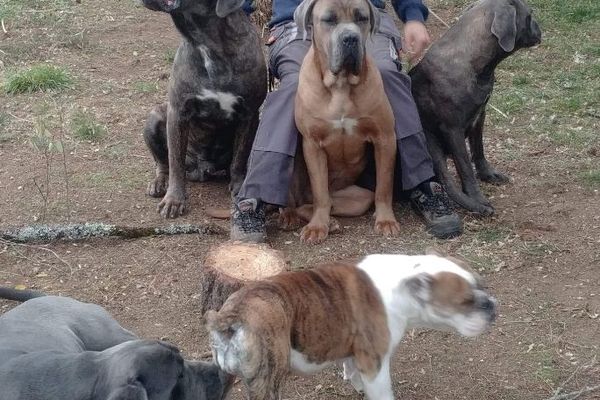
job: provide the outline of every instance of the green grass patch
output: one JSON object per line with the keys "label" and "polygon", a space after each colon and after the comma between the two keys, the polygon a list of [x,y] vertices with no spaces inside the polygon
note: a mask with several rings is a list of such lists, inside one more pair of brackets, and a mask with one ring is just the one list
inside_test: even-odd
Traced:
{"label": "green grass patch", "polygon": [[74,137],[80,140],[98,141],[99,140],[106,135],[106,127],[96,121],[95,116],[86,111],[78,110],[71,116],[71,132]]}
{"label": "green grass patch", "polygon": [[487,243],[495,243],[504,240],[509,236],[511,232],[507,229],[502,227],[486,226],[476,232],[475,236],[477,240]]}
{"label": "green grass patch", "polygon": [[69,73],[63,68],[58,67],[46,64],[40,64],[23,70],[8,72],[3,87],[5,92],[9,94],[28,93],[43,91],[59,91],[71,87],[73,83],[73,79]]}
{"label": "green grass patch", "polygon": [[593,169],[595,170],[591,170],[580,173],[579,177],[586,185],[593,189],[600,188],[600,169]]}
{"label": "green grass patch", "polygon": [[538,366],[535,372],[536,378],[553,387],[558,383],[560,372],[555,361],[553,357],[553,352],[549,350],[544,350],[537,354],[538,362],[537,364]]}
{"label": "green grass patch", "polygon": [[138,81],[133,84],[133,89],[139,93],[147,94],[148,93],[154,93],[158,91],[158,85],[154,82],[150,82]]}
{"label": "green grass patch", "polygon": [[178,49],[169,49],[164,53],[163,57],[164,61],[169,65],[173,63],[174,61],[177,50]]}

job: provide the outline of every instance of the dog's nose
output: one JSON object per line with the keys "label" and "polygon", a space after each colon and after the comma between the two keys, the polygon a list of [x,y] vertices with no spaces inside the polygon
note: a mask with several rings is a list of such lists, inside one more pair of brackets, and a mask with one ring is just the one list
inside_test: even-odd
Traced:
{"label": "dog's nose", "polygon": [[342,44],[347,47],[355,47],[358,43],[358,37],[355,35],[347,35],[342,38]]}
{"label": "dog's nose", "polygon": [[540,27],[536,21],[532,19],[530,25],[530,30],[531,34],[534,39],[536,44],[539,44],[541,41],[541,36],[542,36]]}
{"label": "dog's nose", "polygon": [[496,301],[492,298],[487,298],[480,304],[480,308],[488,313],[489,316],[491,321],[495,320],[496,316]]}

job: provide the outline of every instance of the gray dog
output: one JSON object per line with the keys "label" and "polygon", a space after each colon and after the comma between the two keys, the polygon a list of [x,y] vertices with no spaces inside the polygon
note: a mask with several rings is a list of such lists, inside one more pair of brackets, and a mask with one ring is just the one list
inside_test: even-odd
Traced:
{"label": "gray dog", "polygon": [[148,185],[148,195],[155,197],[164,196],[158,207],[162,217],[174,218],[184,213],[186,206],[185,180],[205,181],[215,172],[228,169],[231,178],[230,189],[233,195],[237,194],[245,176],[247,163],[258,122],[258,110],[266,95],[266,64],[256,29],[241,9],[245,0],[141,0],[148,9],[169,13],[183,40],[174,59],[167,103],[157,107],[150,113],[144,132],[145,140],[156,162],[156,178]]}
{"label": "gray dog", "polygon": [[0,297],[25,302],[0,316],[0,400],[220,400],[224,398],[233,379],[211,363],[184,361],[177,348],[164,342],[153,340],[140,340],[132,333],[122,328],[101,306],[80,302],[67,297],[46,296],[36,292],[24,292],[0,287]]}
{"label": "gray dog", "polygon": [[[451,198],[466,209],[484,215],[489,215],[495,212],[489,201],[481,192],[470,162],[464,138],[469,138],[471,155],[480,180],[498,184],[507,182],[509,178],[494,169],[484,157],[482,138],[486,105],[493,89],[495,68],[504,59],[519,49],[535,45],[541,42],[541,33],[538,25],[532,17],[530,8],[521,0],[481,0],[468,10],[444,36],[433,44],[422,61],[410,73],[412,80],[412,91],[417,104],[426,135],[436,174],[441,183],[445,186]],[[462,182],[462,191],[457,187],[448,171],[446,161],[448,155],[452,157]]]}

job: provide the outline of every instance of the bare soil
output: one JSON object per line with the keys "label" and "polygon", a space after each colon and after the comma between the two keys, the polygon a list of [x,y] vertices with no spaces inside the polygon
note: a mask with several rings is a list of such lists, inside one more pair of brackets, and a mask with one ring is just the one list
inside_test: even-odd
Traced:
{"label": "bare soil", "polygon": [[[502,187],[483,185],[496,208],[496,216],[480,220],[463,212],[466,234],[450,241],[438,241],[425,234],[423,225],[406,204],[396,206],[403,233],[397,238],[381,238],[374,234],[372,217],[341,219],[342,231],[319,246],[302,245],[296,232],[278,231],[274,219],[269,226],[269,243],[288,257],[291,269],[308,268],[323,261],[378,252],[417,253],[432,245],[468,258],[481,272],[500,303],[500,315],[492,331],[472,341],[453,334],[427,331],[408,332],[393,362],[393,379],[396,398],[429,399],[545,399],[563,386],[567,392],[600,383],[600,199],[598,192],[579,182],[571,170],[578,155],[519,134],[521,126],[486,125],[486,145],[492,162],[513,178],[511,183]],[[149,109],[165,99],[170,63],[169,56],[180,42],[168,16],[144,9],[130,1],[108,0],[73,3],[61,17],[41,26],[30,19],[6,21],[7,34],[0,33],[0,69],[16,68],[46,61],[67,68],[77,80],[73,88],[57,94],[0,95],[0,113],[8,116],[7,139],[0,142],[0,226],[5,227],[44,222],[74,222],[99,221],[123,225],[154,226],[167,224],[156,211],[157,200],[146,196],[146,185],[154,175],[153,162],[140,134]],[[76,243],[61,242],[48,245],[18,245],[0,241],[0,285],[17,285],[97,303],[107,308],[123,325],[143,337],[166,339],[181,347],[189,358],[201,358],[209,349],[197,303],[200,263],[209,248],[228,239],[224,236],[188,235],[131,240],[99,239]],[[292,377],[284,390],[283,399],[360,399],[335,368],[313,377]],[[196,223],[210,220],[206,208],[229,206],[226,182],[213,182],[188,185],[191,212],[176,222]],[[97,142],[79,141],[70,134],[68,122],[72,111],[83,108],[92,112],[109,133]],[[29,144],[41,118],[53,139],[63,142],[64,153],[44,154]],[[438,14],[450,22],[459,9],[439,6]],[[231,398],[243,399],[243,389],[238,383]],[[444,28],[432,18],[429,25],[436,34]],[[16,304],[0,300],[0,310],[7,311]],[[598,152],[585,155],[598,165]],[[600,391],[579,398],[600,398]]]}

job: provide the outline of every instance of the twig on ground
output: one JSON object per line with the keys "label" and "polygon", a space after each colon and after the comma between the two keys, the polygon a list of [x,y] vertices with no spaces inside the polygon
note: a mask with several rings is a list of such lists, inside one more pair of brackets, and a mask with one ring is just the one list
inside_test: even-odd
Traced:
{"label": "twig on ground", "polygon": [[102,223],[85,223],[81,224],[51,225],[34,225],[4,230],[0,230],[0,239],[17,243],[40,242],[49,242],[61,239],[72,240],[80,240],[92,238],[107,237],[120,237],[126,239],[131,239],[143,237],[162,235],[196,234],[211,235],[223,235],[226,233],[224,228],[214,224],[210,224],[196,225],[186,224],[152,227],[137,227],[113,225]]}
{"label": "twig on ground", "polygon": [[17,242],[6,238],[0,233],[0,242],[8,246],[13,245],[11,246],[16,246],[29,248],[39,250],[45,251],[50,253],[57,259],[62,263],[68,267],[72,273],[72,267],[67,261],[62,258],[54,251],[45,247],[41,246],[30,245]]}
{"label": "twig on ground", "polygon": [[506,119],[510,119],[509,116],[493,105],[489,103],[488,104],[490,107],[491,108],[497,112],[501,115]]}
{"label": "twig on ground", "polygon": [[2,30],[6,35],[8,32],[5,26],[4,19],[0,19],[0,24],[2,28]]}
{"label": "twig on ground", "polygon": [[447,28],[450,28],[450,25],[448,24],[440,17],[430,8],[429,9],[429,13],[432,15]]}
{"label": "twig on ground", "polygon": [[[556,394],[546,400],[574,400],[585,394],[587,394],[600,389],[600,384],[593,386],[587,386],[580,390],[568,393],[562,394]],[[555,393],[559,393],[563,388],[559,388]]]}

